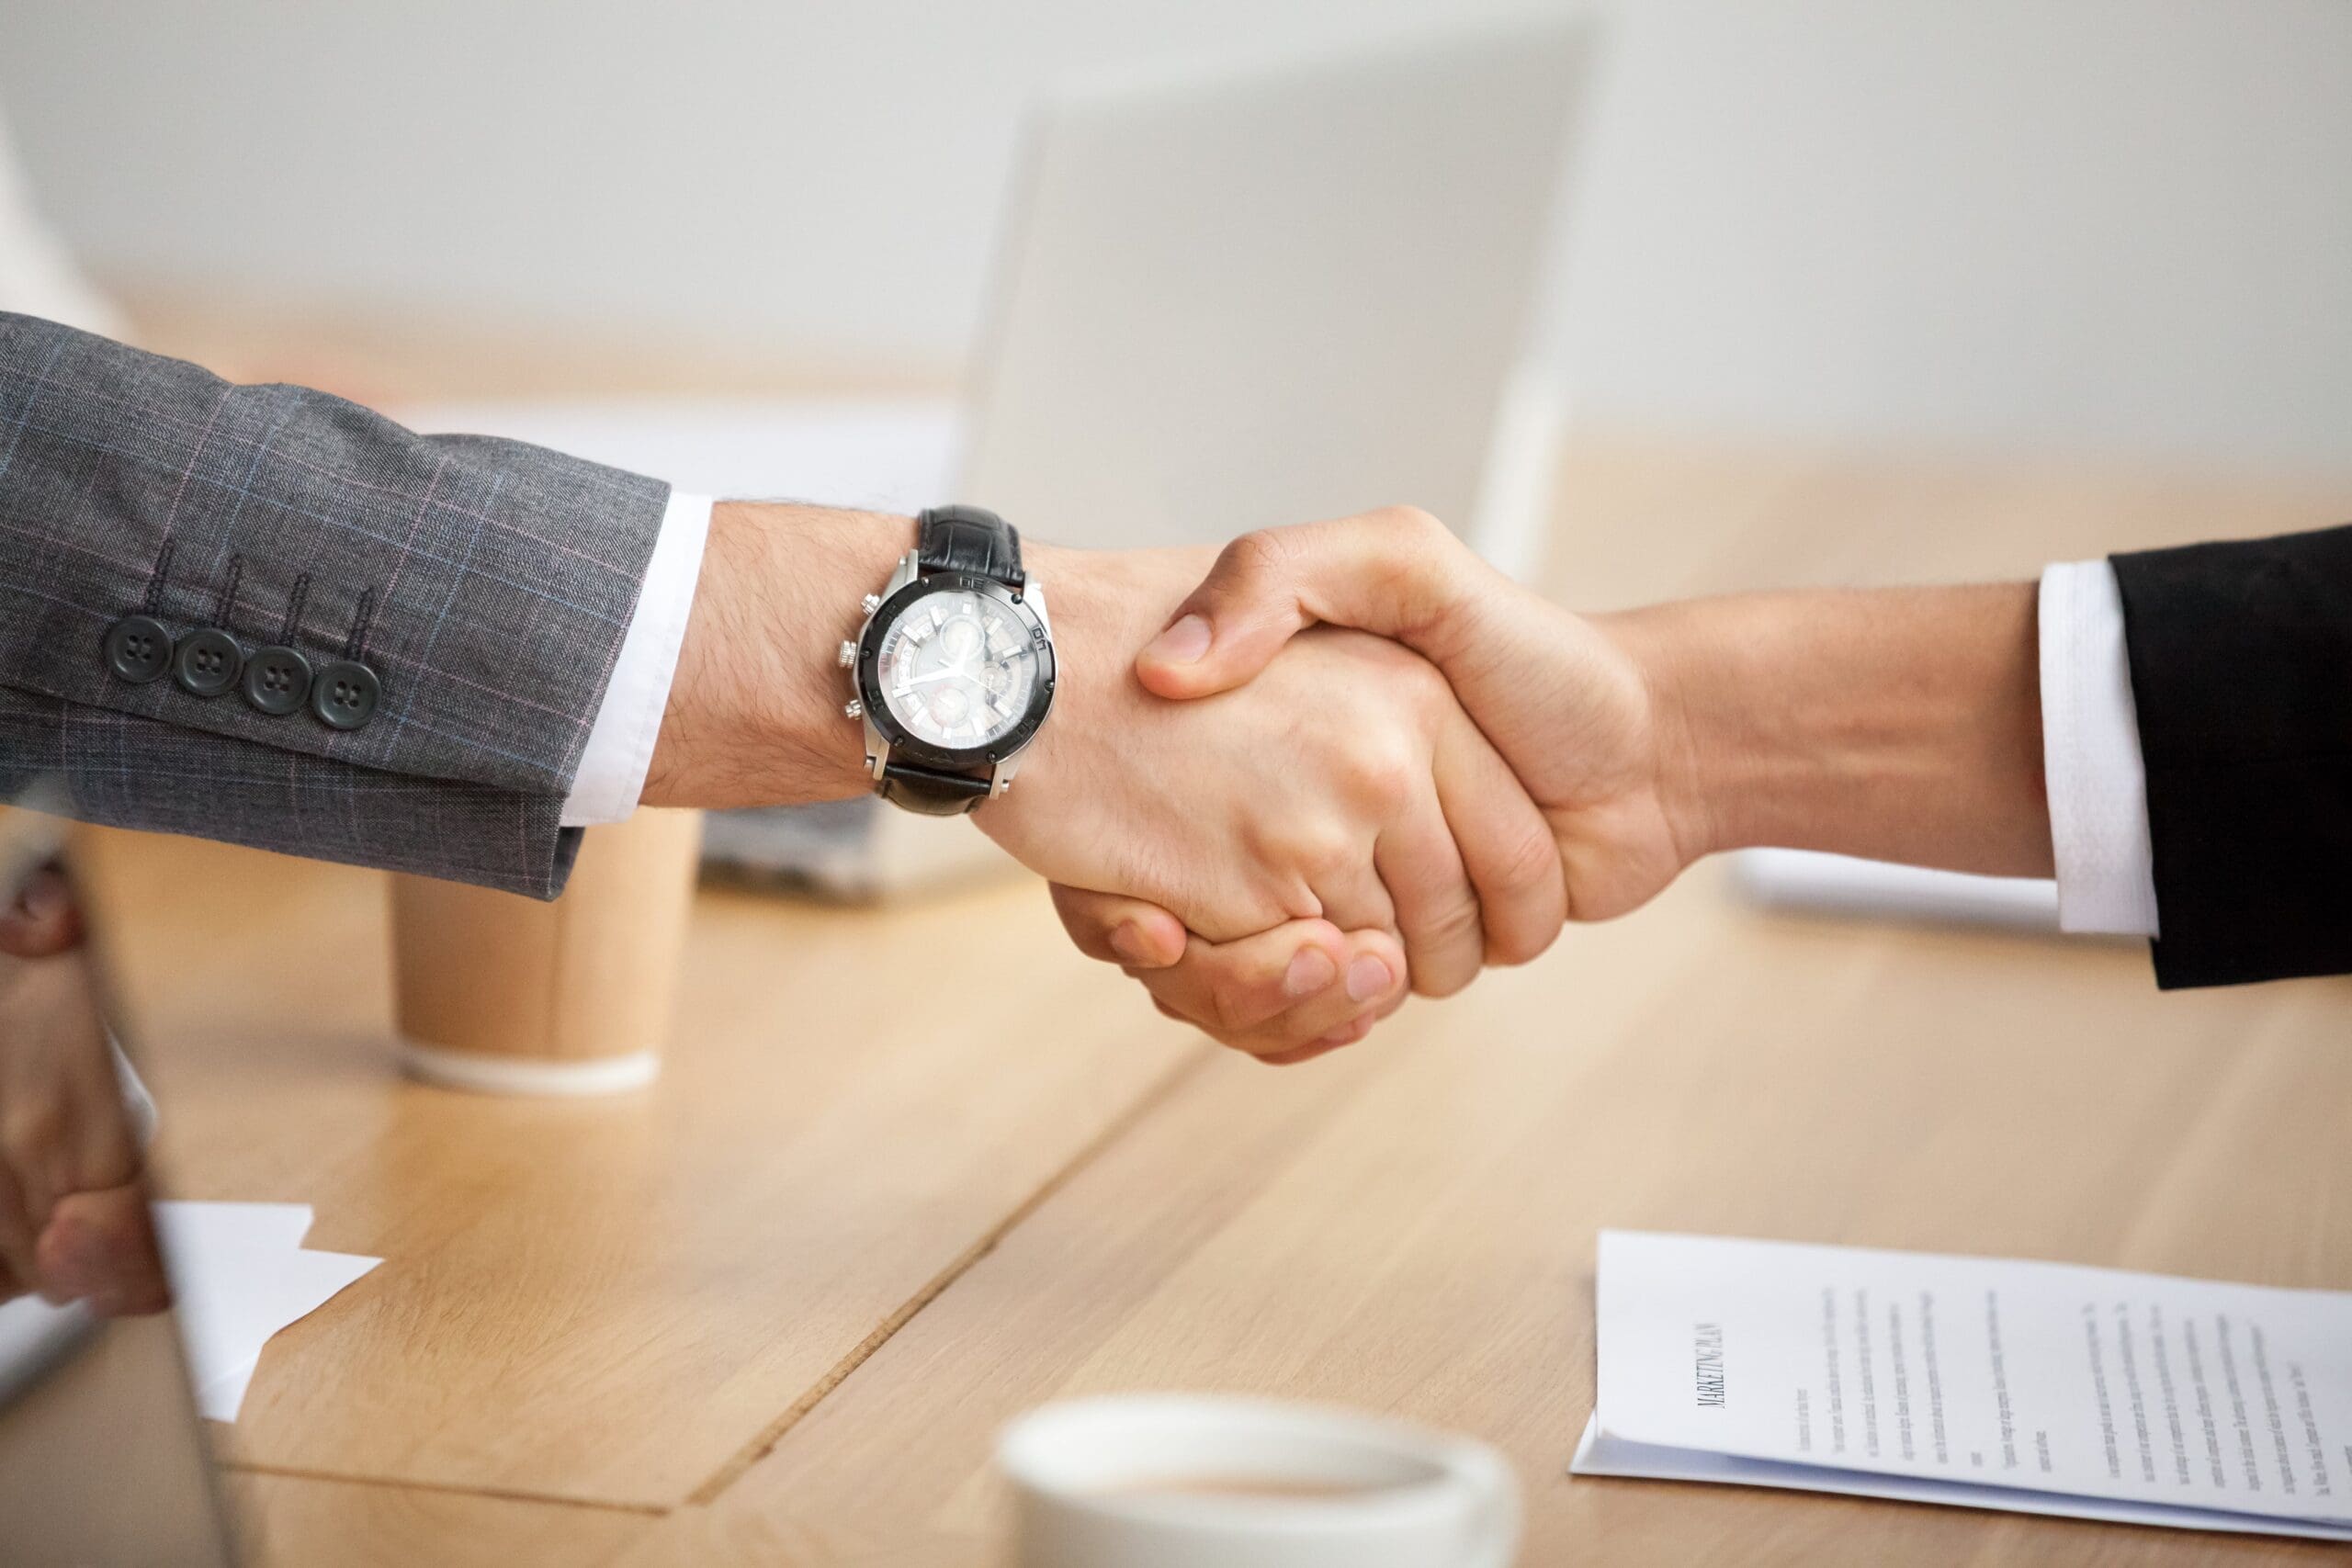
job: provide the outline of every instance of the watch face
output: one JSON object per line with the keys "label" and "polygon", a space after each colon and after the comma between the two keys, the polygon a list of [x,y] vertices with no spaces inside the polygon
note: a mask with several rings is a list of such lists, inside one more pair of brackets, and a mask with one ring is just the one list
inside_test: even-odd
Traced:
{"label": "watch face", "polygon": [[1024,615],[1002,596],[963,587],[941,587],[887,609],[874,667],[875,684],[889,716],[908,736],[928,747],[954,752],[980,751],[1007,738],[1030,714],[1040,676],[1040,645]]}

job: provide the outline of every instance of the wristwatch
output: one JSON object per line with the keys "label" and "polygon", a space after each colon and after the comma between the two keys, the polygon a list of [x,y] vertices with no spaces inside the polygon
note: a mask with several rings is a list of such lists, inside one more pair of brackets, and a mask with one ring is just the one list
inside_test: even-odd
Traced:
{"label": "wristwatch", "polygon": [[957,816],[1005,792],[1053,703],[1056,657],[1042,587],[1023,574],[1017,533],[1002,517],[978,507],[948,505],[920,513],[916,547],[900,560],[883,592],[864,597],[865,622],[856,638],[841,643],[838,662],[851,671],[853,696],[844,712],[864,721],[866,762],[881,797],[912,812]]}

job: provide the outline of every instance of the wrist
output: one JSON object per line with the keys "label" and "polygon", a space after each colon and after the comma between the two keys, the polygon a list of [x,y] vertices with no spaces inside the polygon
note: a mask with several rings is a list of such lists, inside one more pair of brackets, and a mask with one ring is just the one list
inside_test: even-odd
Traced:
{"label": "wrist", "polygon": [[2049,838],[2042,792],[2037,643],[2031,583],[1940,588],[1745,595],[1658,606],[1620,617],[1617,627],[1652,693],[1659,796],[1686,859],[1730,849],[1766,845],[1823,850],[1871,858],[2001,874],[2048,874]]}
{"label": "wrist", "polygon": [[1084,764],[1079,760],[1086,738],[1102,734],[1110,701],[1127,674],[1114,648],[1120,640],[1124,612],[1117,582],[1119,557],[1112,553],[1070,549],[1023,539],[1024,574],[1045,598],[1054,647],[1055,687],[1053,705],[1021,759],[1020,772],[1009,792],[975,812],[975,821],[996,837],[1013,827]]}
{"label": "wrist", "polygon": [[1731,677],[1704,617],[1690,604],[1669,604],[1595,618],[1593,623],[1634,669],[1645,697],[1650,749],[1650,790],[1680,867],[1741,844],[1744,825],[1738,820],[1737,738],[1727,732],[1724,716],[1737,709],[1721,696]]}
{"label": "wrist", "polygon": [[855,634],[860,597],[879,590],[913,541],[913,523],[905,517],[777,503],[723,502],[714,507],[702,570],[642,799],[647,805],[720,807],[800,803],[850,797],[868,788],[861,727],[843,712],[851,693],[834,656],[842,640]]}
{"label": "wrist", "polygon": [[1032,818],[1042,822],[1081,790],[1101,785],[1114,764],[1105,760],[1129,728],[1136,703],[1155,703],[1134,674],[1134,660],[1212,564],[1214,552],[1204,549],[1127,551],[1080,550],[1023,541],[1026,573],[1045,592],[1055,645],[1056,693],[1052,710],[1022,759],[1020,773],[1007,795],[979,808],[974,820],[1000,840],[1022,838]]}

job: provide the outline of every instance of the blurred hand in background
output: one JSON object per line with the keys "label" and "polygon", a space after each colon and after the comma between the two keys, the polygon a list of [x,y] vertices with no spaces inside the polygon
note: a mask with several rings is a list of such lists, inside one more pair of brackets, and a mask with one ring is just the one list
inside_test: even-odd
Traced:
{"label": "blurred hand in background", "polygon": [[38,871],[0,915],[0,1302],[32,1292],[57,1304],[81,1300],[103,1316],[164,1310],[170,1298],[152,1223],[141,1150],[126,1106],[70,886],[55,870]]}

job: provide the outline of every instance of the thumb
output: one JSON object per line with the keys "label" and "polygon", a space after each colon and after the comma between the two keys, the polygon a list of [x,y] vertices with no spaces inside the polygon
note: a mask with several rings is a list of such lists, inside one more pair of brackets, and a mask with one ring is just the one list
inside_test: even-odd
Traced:
{"label": "thumb", "polygon": [[1134,970],[1152,970],[1172,966],[1185,955],[1187,932],[1181,921],[1164,909],[1141,900],[1056,884],[1050,887],[1056,909],[1072,941],[1085,956]]}
{"label": "thumb", "polygon": [[1204,696],[1245,683],[1263,669],[1294,635],[1315,622],[1302,600],[1295,581],[1297,549],[1306,529],[1283,529],[1246,534],[1226,546],[1204,581],[1187,597],[1167,626],[1137,657],[1137,678],[1157,695],[1180,699]]}
{"label": "thumb", "polygon": [[71,886],[55,868],[45,867],[34,873],[11,903],[0,906],[0,953],[25,959],[47,958],[67,951],[79,944],[83,930]]}
{"label": "thumb", "polygon": [[100,1316],[140,1315],[164,1311],[172,1302],[143,1182],[135,1180],[113,1188],[71,1194],[59,1201],[39,1242],[40,1287],[44,1297],[56,1304],[83,1300]]}
{"label": "thumb", "polygon": [[1204,696],[1243,684],[1261,671],[1296,632],[1321,622],[1384,635],[1429,653],[1424,640],[1461,602],[1469,553],[1435,517],[1413,508],[1394,508],[1350,518],[1253,532],[1227,544],[1208,575],[1136,660],[1137,678],[1154,694],[1179,699]]}

